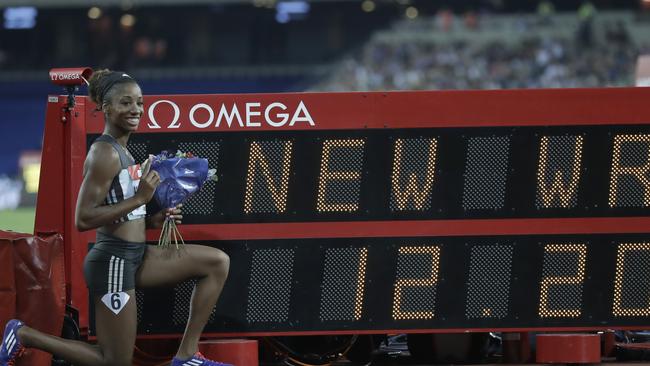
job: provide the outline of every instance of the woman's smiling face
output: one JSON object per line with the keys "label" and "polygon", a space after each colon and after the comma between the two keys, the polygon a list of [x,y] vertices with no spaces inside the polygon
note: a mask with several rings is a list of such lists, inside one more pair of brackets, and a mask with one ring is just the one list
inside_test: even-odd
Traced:
{"label": "woman's smiling face", "polygon": [[106,114],[106,118],[107,122],[122,131],[127,132],[133,132],[137,130],[141,117],[144,111],[142,93],[140,87],[135,83],[127,83],[115,86],[115,90],[111,92],[110,102],[105,104],[104,110]]}

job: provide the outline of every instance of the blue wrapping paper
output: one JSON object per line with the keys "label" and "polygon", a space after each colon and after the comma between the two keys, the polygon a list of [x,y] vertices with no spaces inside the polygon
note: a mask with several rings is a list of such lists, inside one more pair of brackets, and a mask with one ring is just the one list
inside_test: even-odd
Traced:
{"label": "blue wrapping paper", "polygon": [[159,174],[161,182],[156,189],[154,196],[160,207],[167,208],[172,208],[185,201],[186,199],[199,190],[208,179],[208,161],[204,158],[193,157],[187,158],[177,157],[164,152],[152,158],[151,169],[155,170]]}

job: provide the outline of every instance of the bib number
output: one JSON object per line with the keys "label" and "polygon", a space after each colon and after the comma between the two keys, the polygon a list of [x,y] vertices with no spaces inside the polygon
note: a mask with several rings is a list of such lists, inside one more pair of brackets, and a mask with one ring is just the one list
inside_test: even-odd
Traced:
{"label": "bib number", "polygon": [[117,292],[113,293],[108,293],[103,296],[101,300],[107,307],[117,315],[121,312],[121,311],[126,305],[130,298],[128,294],[124,292]]}

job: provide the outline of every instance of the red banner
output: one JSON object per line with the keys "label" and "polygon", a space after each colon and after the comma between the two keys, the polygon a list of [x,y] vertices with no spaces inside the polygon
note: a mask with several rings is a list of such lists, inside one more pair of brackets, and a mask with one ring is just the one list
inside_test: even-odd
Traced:
{"label": "red banner", "polygon": [[[144,133],[259,131],[367,129],[402,128],[452,127],[560,125],[590,125],[620,123],[637,124],[649,122],[637,111],[645,109],[647,92],[633,88],[621,89],[612,92],[612,88],[597,89],[466,91],[415,92],[321,93],[171,95],[144,96],[145,110],[137,132]],[[86,133],[102,133],[104,129],[103,114],[94,108],[86,108]],[[594,102],[607,99],[607,103]]]}

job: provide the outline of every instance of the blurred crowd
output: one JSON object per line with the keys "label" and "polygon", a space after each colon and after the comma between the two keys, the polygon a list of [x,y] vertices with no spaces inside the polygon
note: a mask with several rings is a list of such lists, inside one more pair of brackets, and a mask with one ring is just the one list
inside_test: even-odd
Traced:
{"label": "blurred crowd", "polygon": [[[646,51],[647,45],[630,31],[629,20],[600,21],[605,12],[599,12],[588,0],[571,13],[572,23],[557,23],[561,15],[550,0],[540,0],[536,14],[498,13],[487,10],[458,10],[440,7],[435,13],[412,7],[399,16],[396,9],[384,7],[362,14],[357,2],[345,2],[331,7],[327,2],[313,4],[310,16],[283,24],[277,22],[275,10],[241,5],[200,7],[103,8],[41,9],[34,29],[0,31],[0,70],[38,70],[58,66],[87,65],[129,70],[136,68],[188,69],[192,68],[246,66],[252,71],[270,65],[284,65],[285,73],[295,66],[341,65],[323,81],[318,82],[310,89],[330,91],[396,89],[474,89],[552,87],[583,87],[630,85],[637,55]],[[503,27],[502,23],[515,24],[510,32],[495,32],[499,35],[487,40],[484,35]],[[306,78],[315,78],[315,73],[302,72]],[[381,32],[390,33],[389,37],[375,37]],[[438,36],[424,41],[423,34]]]}
{"label": "blurred crowd", "polygon": [[587,7],[581,7],[575,16],[575,20],[569,31],[555,31],[554,11],[542,8],[539,15],[518,23],[507,39],[485,37],[489,26],[482,26],[481,15],[467,14],[457,21],[463,29],[448,41],[443,37],[418,38],[410,42],[409,32],[450,32],[454,17],[448,13],[441,13],[427,22],[421,22],[415,30],[407,24],[396,24],[393,32],[406,32],[404,37],[376,37],[357,52],[345,58],[333,74],[313,89],[327,91],[467,89],[552,88],[584,87],[633,86],[637,55],[650,52],[649,39],[634,39],[625,20],[599,21],[595,8],[588,3]]}

